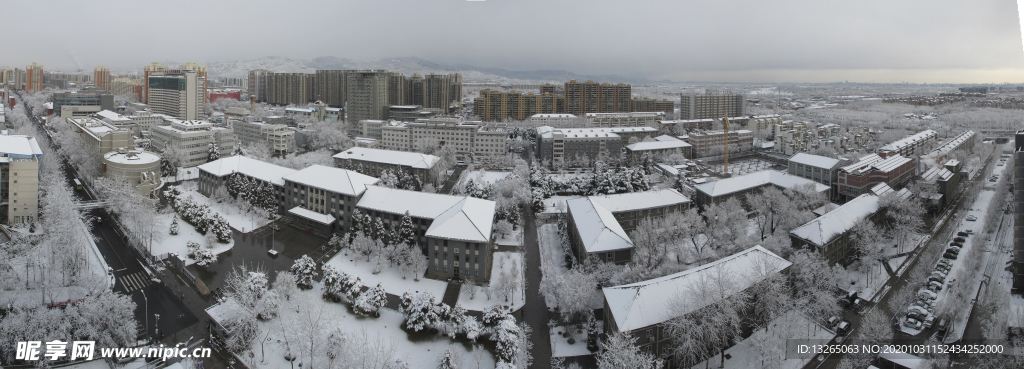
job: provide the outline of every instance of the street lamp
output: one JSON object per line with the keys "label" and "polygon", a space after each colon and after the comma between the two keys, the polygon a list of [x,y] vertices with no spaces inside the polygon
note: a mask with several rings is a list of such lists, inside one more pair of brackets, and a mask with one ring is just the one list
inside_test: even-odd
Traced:
{"label": "street lamp", "polygon": [[[155,332],[158,332],[158,320],[160,315],[158,314],[154,314],[155,318],[155,322],[154,320],[155,326]],[[153,334],[156,336],[156,333]]]}
{"label": "street lamp", "polygon": [[146,329],[147,335],[149,334],[148,327],[148,299],[145,294],[146,293],[142,292],[143,298],[144,296],[145,306],[144,319],[146,323]]}

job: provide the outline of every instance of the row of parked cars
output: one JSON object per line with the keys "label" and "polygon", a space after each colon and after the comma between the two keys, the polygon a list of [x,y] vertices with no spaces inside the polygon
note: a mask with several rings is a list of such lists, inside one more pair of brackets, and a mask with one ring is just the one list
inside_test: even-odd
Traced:
{"label": "row of parked cars", "polygon": [[[958,258],[964,242],[974,233],[971,229],[957,233],[945,251],[942,258],[936,264],[924,287],[917,292],[915,302],[908,307],[903,325],[908,328],[920,330],[931,328],[935,322],[934,311],[938,294],[947,283],[946,279],[953,265]],[[944,332],[948,324],[947,319],[943,318],[939,322],[940,334]],[[947,282],[952,283],[956,279],[952,279]]]}

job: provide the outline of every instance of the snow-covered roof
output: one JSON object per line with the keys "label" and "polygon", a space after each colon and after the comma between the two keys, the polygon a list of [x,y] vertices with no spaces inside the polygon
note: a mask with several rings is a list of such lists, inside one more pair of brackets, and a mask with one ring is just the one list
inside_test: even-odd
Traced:
{"label": "snow-covered roof", "polygon": [[747,289],[767,276],[782,271],[792,264],[759,245],[710,263],[681,272],[654,279],[625,285],[603,288],[603,295],[619,332],[627,332],[661,323],[700,309],[715,302],[714,296],[721,296],[721,292],[707,290],[715,287],[706,280],[722,276],[731,277],[730,284],[733,290],[724,292],[729,296]]}
{"label": "snow-covered roof", "polygon": [[937,133],[935,131],[928,129],[902,139],[893,142],[880,148],[879,151],[897,151],[909,145],[911,145],[921,141],[937,137]]}
{"label": "snow-covered roof", "polygon": [[427,219],[435,219],[445,211],[456,205],[464,197],[394,189],[378,186],[369,186],[357,204],[358,208],[374,210],[392,214],[404,214],[407,210],[412,217]]}
{"label": "snow-covered roof", "polygon": [[832,158],[804,153],[798,153],[789,159],[789,161],[818,168],[824,168],[831,169],[841,160]]}
{"label": "snow-covered roof", "polygon": [[17,158],[26,158],[35,157],[37,158],[43,154],[35,138],[22,135],[0,135],[0,153],[6,154],[8,157]]}
{"label": "snow-covered roof", "polygon": [[584,247],[587,253],[606,252],[608,251],[630,249],[634,247],[632,242],[624,230],[608,209],[594,201],[591,197],[566,200],[567,205],[576,229],[578,231]]}
{"label": "snow-covered roof", "polygon": [[816,191],[821,192],[826,191],[830,188],[825,185],[803,178],[772,170],[768,170],[725,179],[700,185],[696,187],[697,190],[712,197],[722,196],[770,184],[784,188],[793,188],[800,185],[810,184],[814,184]]}
{"label": "snow-covered roof", "polygon": [[286,108],[285,111],[287,112],[308,113],[312,113],[316,111],[316,109],[310,108]]}
{"label": "snow-covered roof", "polygon": [[289,213],[307,219],[312,220],[325,225],[330,225],[334,223],[335,219],[334,217],[328,214],[322,214],[300,207],[295,207],[288,210]]}
{"label": "snow-covered roof", "polygon": [[223,327],[227,322],[240,316],[244,311],[241,305],[233,298],[228,298],[205,309],[206,311],[214,322]]}
{"label": "snow-covered roof", "polygon": [[542,126],[537,128],[538,135],[544,138],[552,138],[554,131],[559,131],[567,137],[603,137],[618,136],[618,133],[644,133],[655,134],[659,132],[658,129],[650,127],[601,127],[579,128],[555,128],[548,126]]}
{"label": "snow-covered roof", "polygon": [[674,141],[668,141],[640,142],[628,145],[626,148],[631,151],[640,151],[659,150],[676,149],[693,146],[683,141],[678,139]]}
{"label": "snow-covered roof", "polygon": [[802,239],[822,247],[834,238],[843,234],[851,229],[856,222],[869,216],[877,211],[879,207],[879,197],[873,194],[864,194],[811,221],[794,229],[790,233]]}
{"label": "snow-covered roof", "polygon": [[530,117],[533,118],[576,118],[576,116],[572,114],[535,114]]}
{"label": "snow-covered roof", "polygon": [[659,141],[682,141],[676,137],[669,135],[662,135],[660,136],[654,137],[654,140]]}
{"label": "snow-covered roof", "polygon": [[659,163],[658,162],[657,166],[662,169],[663,172],[670,175],[677,175],[679,174],[679,170],[672,166],[667,164]]}
{"label": "snow-covered roof", "polygon": [[142,151],[129,151],[125,153],[114,151],[104,154],[104,159],[113,163],[124,164],[147,164],[161,161],[160,160],[160,156],[154,153]]}
{"label": "snow-covered roof", "polygon": [[589,197],[592,201],[602,206],[610,212],[615,213],[655,208],[672,205],[690,203],[691,199],[672,189],[657,190],[617,194],[593,196]]}
{"label": "snow-covered roof", "polygon": [[115,112],[107,110],[102,110],[94,114],[105,120],[106,119],[112,121],[131,121],[131,119]]}
{"label": "snow-covered roof", "polygon": [[440,158],[436,156],[418,153],[358,147],[354,147],[332,156],[337,159],[348,159],[359,160],[403,166],[421,169],[430,169],[438,162]]}
{"label": "snow-covered roof", "polygon": [[926,181],[945,181],[950,179],[954,174],[944,167],[933,167],[921,175],[921,178]]}
{"label": "snow-covered roof", "polygon": [[964,143],[974,137],[975,131],[969,130],[964,132],[959,135],[948,140],[931,151],[934,153],[937,153],[943,155],[957,148]]}
{"label": "snow-covered roof", "polygon": [[856,163],[842,167],[840,171],[859,175],[871,171],[889,172],[905,164],[913,159],[897,155],[893,155],[884,159],[876,154],[871,154],[862,158]]}
{"label": "snow-covered roof", "polygon": [[349,170],[319,165],[312,165],[301,170],[294,172],[283,177],[284,180],[298,183],[336,193],[339,193],[351,196],[358,196],[364,192],[367,186],[371,185],[377,182],[378,178],[365,175]]}
{"label": "snow-covered roof", "polygon": [[839,207],[840,205],[835,203],[829,202],[824,205],[820,207],[813,210],[812,211],[815,215],[820,216],[825,214]]}
{"label": "snow-covered roof", "polygon": [[426,236],[439,238],[486,243],[490,240],[492,225],[496,204],[495,202],[466,196],[453,206],[445,211],[435,218],[426,232]]}
{"label": "snow-covered roof", "polygon": [[211,162],[198,166],[200,170],[211,174],[217,177],[222,177],[237,172],[280,186],[284,186],[284,177],[296,172],[294,169],[283,167],[253,159],[244,156],[236,155]]}

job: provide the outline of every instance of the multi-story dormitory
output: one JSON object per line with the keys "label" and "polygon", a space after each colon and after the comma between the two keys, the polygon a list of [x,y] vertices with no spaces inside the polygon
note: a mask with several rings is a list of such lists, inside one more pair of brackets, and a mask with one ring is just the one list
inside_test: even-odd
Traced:
{"label": "multi-story dormitory", "polygon": [[353,215],[356,211],[382,221],[386,228],[396,228],[408,212],[416,228],[418,246],[422,249],[429,265],[425,276],[436,279],[464,279],[486,282],[490,276],[490,266],[493,247],[492,236],[495,202],[464,196],[455,196],[402,190],[376,186],[377,178],[345,169],[314,165],[298,171],[240,156],[232,156],[199,166],[199,193],[209,196],[226,183],[228,176],[237,173],[256,181],[274,186],[279,213],[290,219],[293,226],[324,236],[350,231]]}

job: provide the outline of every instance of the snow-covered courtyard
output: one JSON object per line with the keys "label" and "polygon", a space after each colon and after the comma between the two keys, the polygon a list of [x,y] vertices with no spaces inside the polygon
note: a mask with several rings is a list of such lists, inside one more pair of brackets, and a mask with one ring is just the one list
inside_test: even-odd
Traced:
{"label": "snow-covered courtyard", "polygon": [[[340,359],[353,364],[372,357],[390,356],[387,362],[403,360],[413,369],[431,369],[436,368],[446,350],[451,350],[462,358],[460,367],[471,368],[492,368],[495,364],[494,357],[480,345],[464,344],[440,334],[418,333],[408,333],[400,327],[405,319],[399,312],[386,308],[380,309],[380,317],[367,317],[353,314],[347,304],[326,301],[320,297],[321,290],[319,285],[315,285],[312,289],[298,292],[291,300],[281,302],[279,317],[258,323],[260,336],[252,345],[254,367],[279,368],[290,368],[294,364],[285,360],[285,354],[291,352],[301,359],[308,356],[309,337],[300,342],[295,340],[298,332],[316,331],[313,341],[322,345],[326,343],[330,334],[339,331],[346,335],[348,347],[354,351]],[[314,322],[317,326],[311,329],[303,323]],[[310,314],[317,314],[318,319],[312,320]],[[296,368],[301,360],[295,360]],[[303,354],[299,351],[304,349],[308,350]],[[322,352],[314,352],[319,356]]]}
{"label": "snow-covered courtyard", "polygon": [[229,200],[217,202],[199,193],[195,182],[188,182],[178,187],[183,190],[183,197],[192,197],[198,205],[204,204],[209,205],[212,210],[218,213],[226,219],[232,228],[244,233],[252,231],[270,223],[274,217],[267,217],[256,211],[245,211],[240,200]]}
{"label": "snow-covered courtyard", "polygon": [[[198,243],[201,247],[206,248],[208,243],[205,236],[201,234],[191,225],[178,217],[179,230],[177,235],[173,235],[169,234],[169,229],[175,216],[175,213],[157,214],[157,222],[160,226],[157,231],[165,233],[158,237],[154,237],[152,245],[152,255],[156,256],[171,253],[186,257],[186,265],[192,265],[197,261],[188,256],[187,242],[192,241]],[[214,243],[212,248],[210,248],[214,255],[220,254],[229,250],[234,246],[234,239],[227,243]]]}
{"label": "snow-covered courtyard", "polygon": [[509,176],[512,172],[492,171],[486,171],[482,170],[472,171],[463,171],[457,184],[457,188],[463,188],[466,184],[470,180],[479,185],[488,185],[493,184]]}
{"label": "snow-covered courtyard", "polygon": [[[525,304],[523,284],[524,278],[522,274],[522,253],[514,252],[496,252],[493,256],[493,262],[489,287],[482,287],[463,285],[461,289],[472,288],[492,288],[490,299],[483,291],[477,291],[474,298],[470,298],[470,293],[460,293],[458,303],[468,310],[482,311],[495,304],[509,305],[514,310],[518,310]],[[509,297],[507,302],[500,299],[496,290],[502,284],[501,279],[512,275],[515,282],[514,292]]]}
{"label": "snow-covered courtyard", "polygon": [[420,277],[418,281],[414,280],[413,275],[409,274],[404,278],[397,265],[384,264],[379,273],[374,274],[375,264],[371,256],[369,263],[366,256],[359,256],[348,250],[345,250],[337,254],[325,263],[345,273],[361,278],[364,284],[368,286],[375,286],[379,283],[388,294],[400,296],[406,292],[428,292],[439,299],[443,296],[447,286],[447,282],[423,277],[426,268],[417,272]]}

